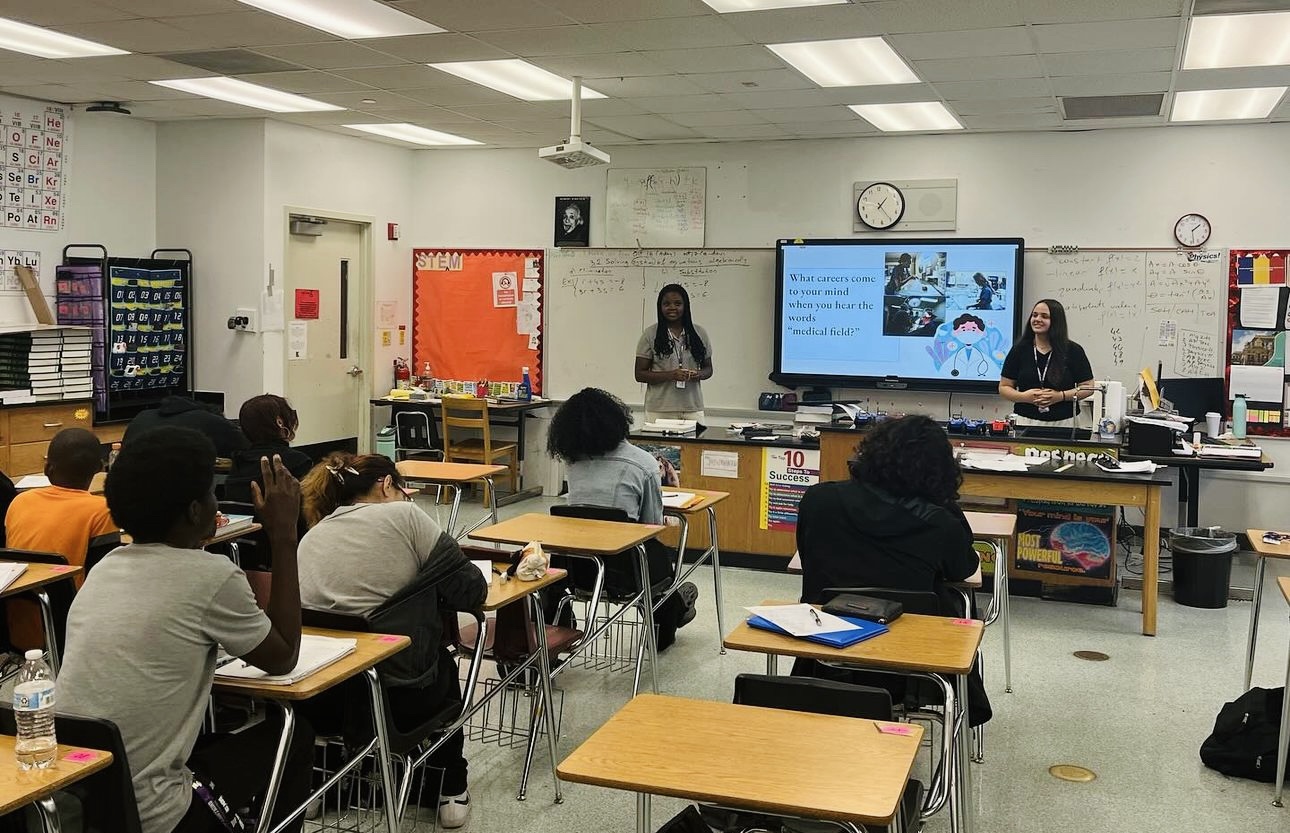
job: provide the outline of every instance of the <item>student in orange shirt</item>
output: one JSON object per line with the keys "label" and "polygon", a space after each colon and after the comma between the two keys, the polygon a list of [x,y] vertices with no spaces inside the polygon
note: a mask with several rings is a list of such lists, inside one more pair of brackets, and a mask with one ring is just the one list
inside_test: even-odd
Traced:
{"label": "student in orange shirt", "polygon": [[[51,486],[22,491],[12,502],[5,516],[6,545],[10,548],[55,553],[66,557],[69,564],[84,566],[90,541],[95,537],[120,530],[108,511],[105,497],[88,492],[93,477],[102,469],[100,441],[93,433],[80,427],[61,430],[50,442],[45,470]],[[41,647],[43,643],[39,614],[34,602],[23,599],[10,599],[6,604],[10,641],[16,647]],[[83,574],[75,577],[78,589],[83,579]]]}

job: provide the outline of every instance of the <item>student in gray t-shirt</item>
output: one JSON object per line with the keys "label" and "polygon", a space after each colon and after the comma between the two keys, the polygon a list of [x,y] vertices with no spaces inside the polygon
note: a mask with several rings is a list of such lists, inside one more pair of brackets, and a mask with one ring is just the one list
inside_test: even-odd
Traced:
{"label": "student in gray t-shirt", "polygon": [[646,421],[662,418],[704,421],[701,381],[712,377],[712,344],[705,330],[693,323],[688,292],[678,284],[669,284],[660,289],[656,304],[658,322],[647,327],[638,341],[634,372],[636,381],[647,385],[645,399]]}
{"label": "student in gray t-shirt", "polygon": [[[77,595],[68,615],[66,655],[58,681],[59,711],[108,719],[117,725],[124,743],[144,833],[205,833],[229,829],[206,802],[213,794],[230,814],[248,806],[266,787],[280,732],[280,719],[271,719],[233,735],[198,737],[210,692],[218,646],[271,674],[287,673],[296,666],[302,620],[296,564],[296,529],[300,499],[299,485],[276,457],[261,462],[262,489],[257,484],[252,495],[273,552],[275,577],[266,611],[258,608],[244,574],[226,556],[199,549],[215,531],[214,448],[210,440],[190,428],[161,427],[129,441],[108,474],[105,489],[109,510],[134,543],[114,550],[97,565]],[[307,724],[297,722],[274,814],[276,821],[298,806],[308,793],[314,735]]]}

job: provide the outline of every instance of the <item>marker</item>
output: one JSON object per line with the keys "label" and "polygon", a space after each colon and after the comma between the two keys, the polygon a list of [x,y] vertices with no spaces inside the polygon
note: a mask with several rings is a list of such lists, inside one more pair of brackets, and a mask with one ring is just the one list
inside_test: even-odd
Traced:
{"label": "marker", "polygon": [[1073,467],[1073,463],[1068,463],[1055,469],[1055,473],[1060,473],[1065,471]]}

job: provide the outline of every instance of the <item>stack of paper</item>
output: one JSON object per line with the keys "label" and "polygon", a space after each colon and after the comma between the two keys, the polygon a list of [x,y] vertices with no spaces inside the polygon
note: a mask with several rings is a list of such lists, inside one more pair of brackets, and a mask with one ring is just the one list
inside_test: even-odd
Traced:
{"label": "stack of paper", "polygon": [[696,501],[700,500],[696,494],[687,492],[675,491],[671,492],[665,492],[662,498],[664,507],[679,509],[685,508]]}
{"label": "stack of paper", "polygon": [[799,425],[831,424],[833,419],[833,404],[817,405],[810,405],[798,404],[794,416],[794,424]]}
{"label": "stack of paper", "polygon": [[697,422],[693,420],[659,419],[645,422],[640,430],[644,433],[649,433],[679,435],[697,432]]}
{"label": "stack of paper", "polygon": [[60,357],[60,371],[62,383],[62,394],[64,399],[81,399],[93,397],[94,391],[91,356],[93,345],[91,332],[87,329],[63,329],[62,334],[62,349]]}
{"label": "stack of paper", "polygon": [[1260,459],[1263,452],[1261,447],[1248,440],[1235,440],[1228,442],[1220,442],[1210,441],[1202,444],[1199,451],[1199,456],[1211,458],[1243,459]]}
{"label": "stack of paper", "polygon": [[6,589],[24,573],[28,566],[26,563],[14,562],[0,562],[0,591]]}
{"label": "stack of paper", "polygon": [[306,634],[301,636],[299,658],[296,667],[289,673],[282,675],[270,675],[240,659],[229,662],[216,670],[217,677],[258,682],[274,685],[290,685],[331,664],[356,650],[356,640]]}
{"label": "stack of paper", "polygon": [[58,329],[32,332],[28,365],[32,392],[36,401],[49,401],[62,399],[62,383],[60,365],[60,357],[62,346],[61,333]]}
{"label": "stack of paper", "polygon": [[[254,523],[254,518],[252,515],[230,514],[219,513],[217,519],[216,534],[221,535],[229,534],[248,527]],[[220,523],[221,518],[226,522]]]}
{"label": "stack of paper", "polygon": [[971,453],[961,459],[961,465],[965,468],[979,470],[1005,472],[1022,472],[1027,471],[1029,466],[1039,465],[1048,461],[1044,458],[1036,457],[1025,457],[1017,455],[990,456]]}

